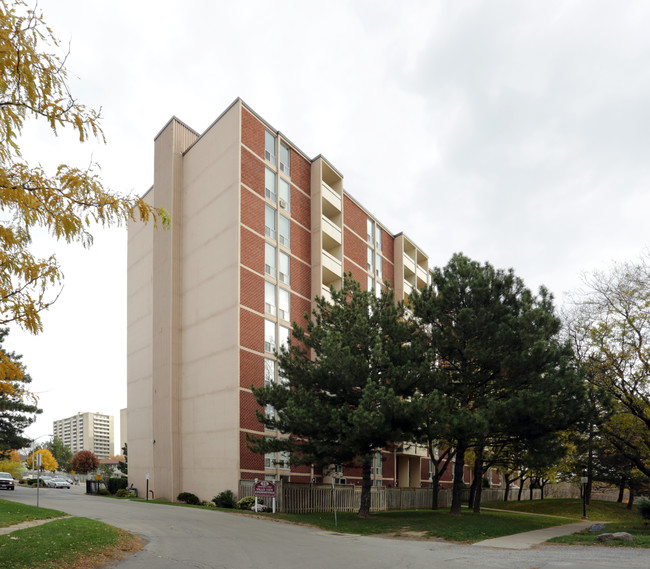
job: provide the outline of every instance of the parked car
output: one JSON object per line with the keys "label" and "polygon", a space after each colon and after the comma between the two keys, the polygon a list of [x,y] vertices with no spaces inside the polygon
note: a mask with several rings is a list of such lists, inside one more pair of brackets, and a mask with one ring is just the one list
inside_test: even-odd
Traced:
{"label": "parked car", "polygon": [[60,477],[49,479],[46,483],[47,487],[58,488],[70,488],[70,483],[67,479]]}
{"label": "parked car", "polygon": [[0,472],[0,489],[4,489],[13,491],[15,489],[13,476],[9,473],[4,472]]}

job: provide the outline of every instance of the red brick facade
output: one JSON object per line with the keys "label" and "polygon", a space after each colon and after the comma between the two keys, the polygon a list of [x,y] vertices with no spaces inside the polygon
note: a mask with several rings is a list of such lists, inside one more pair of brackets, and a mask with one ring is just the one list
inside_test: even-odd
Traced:
{"label": "red brick facade", "polygon": [[[291,229],[290,254],[290,318],[304,327],[304,315],[310,313],[312,293],[311,246],[311,162],[284,141],[290,148],[290,202],[288,210],[282,209],[265,197],[265,168],[270,168],[277,172],[278,186],[281,175],[276,165],[265,162],[265,130],[269,127],[242,106],[241,125],[241,168],[240,293],[240,402],[240,475],[242,479],[262,478],[268,474],[276,474],[296,482],[323,482],[323,471],[306,466],[294,466],[289,470],[277,467],[265,468],[265,457],[251,452],[247,447],[246,434],[264,435],[264,429],[255,416],[255,410],[261,411],[250,390],[251,386],[264,386],[265,358],[274,358],[271,354],[264,352],[264,332],[265,320],[287,326],[286,322],[264,312],[265,280],[275,283],[278,289],[287,287],[264,273],[265,256],[265,203],[273,206],[280,214],[290,216]],[[366,242],[368,214],[348,195],[343,194],[343,271],[350,272],[365,290],[368,282],[367,261],[368,246],[374,249],[375,244]],[[373,474],[374,482],[383,485],[411,484],[412,480],[398,481],[399,466],[410,465],[411,470],[419,464],[416,472],[422,486],[429,486],[429,459],[410,457],[386,449],[382,454],[380,474]],[[382,280],[395,285],[395,241],[393,236],[382,228]],[[346,465],[342,476],[348,484],[361,484],[362,472],[360,465]],[[452,485],[452,470],[450,466],[443,477],[443,485]]]}

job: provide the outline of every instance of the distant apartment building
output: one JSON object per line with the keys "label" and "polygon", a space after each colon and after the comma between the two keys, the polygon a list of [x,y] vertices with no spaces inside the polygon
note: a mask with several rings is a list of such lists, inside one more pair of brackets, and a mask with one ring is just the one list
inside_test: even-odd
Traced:
{"label": "distant apartment building", "polygon": [[[342,467],[331,474],[306,466],[291,466],[282,452],[263,456],[252,453],[246,446],[246,434],[270,435],[256,419],[257,405],[250,388],[279,380],[274,350],[289,341],[291,324],[310,312],[315,295],[329,297],[330,286],[341,287],[343,275],[349,272],[365,289],[379,292],[386,280],[400,299],[429,282],[429,256],[403,233],[394,234],[344,189],[343,175],[322,155],[310,159],[290,140],[238,99],[201,135],[173,117],[156,137],[154,145],[154,182],[144,199],[155,206],[166,208],[171,216],[171,227],[167,230],[133,221],[129,226],[128,255],[128,406],[127,410],[129,477],[138,487],[147,478],[157,497],[173,499],[183,490],[208,498],[225,489],[237,490],[240,479],[281,479],[297,482],[341,482],[361,484],[361,468]],[[430,483],[430,462],[424,447],[414,444],[400,444],[377,455],[373,469],[374,484],[416,488]]]}
{"label": "distant apartment building", "polygon": [[113,434],[113,416],[104,414],[85,412],[63,419],[53,421],[53,435],[59,438],[74,453],[83,450],[92,451],[99,459],[106,459],[113,454],[114,439]]}

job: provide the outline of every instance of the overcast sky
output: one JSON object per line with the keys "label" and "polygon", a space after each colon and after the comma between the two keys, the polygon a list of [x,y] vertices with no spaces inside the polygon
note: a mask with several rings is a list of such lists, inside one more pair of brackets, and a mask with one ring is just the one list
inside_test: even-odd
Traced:
{"label": "overcast sky", "polygon": [[[72,93],[87,106],[101,107],[107,144],[78,144],[72,132],[55,138],[34,123],[24,130],[25,157],[49,167],[64,162],[80,166],[99,162],[106,183],[116,191],[143,194],[153,180],[153,138],[173,115],[201,133],[239,96],[309,156],[323,155],[343,174],[345,189],[395,233],[403,231],[430,256],[430,265],[443,266],[455,251],[502,268],[512,267],[533,290],[544,284],[562,305],[564,292],[580,287],[580,274],[608,266],[614,260],[634,260],[649,245],[647,216],[650,211],[650,4],[646,1],[346,1],[201,1],[39,0],[40,9],[69,54]],[[5,346],[22,354],[44,412],[27,433],[34,438],[52,433],[52,420],[87,411],[115,414],[117,447],[120,408],[126,407],[126,236],[124,228],[98,232],[95,247],[59,246],[40,236],[36,244],[44,255],[56,250],[67,278],[57,304],[43,317],[45,332],[34,338],[13,328]]]}

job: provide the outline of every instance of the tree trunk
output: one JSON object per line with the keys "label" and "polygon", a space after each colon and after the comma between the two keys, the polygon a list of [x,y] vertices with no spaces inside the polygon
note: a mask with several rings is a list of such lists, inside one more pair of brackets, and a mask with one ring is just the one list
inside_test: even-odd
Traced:
{"label": "tree trunk", "polygon": [[622,475],[619,484],[619,492],[617,500],[617,503],[621,503],[623,502],[626,483],[626,480]]}
{"label": "tree trunk", "polygon": [[505,482],[504,502],[507,502],[509,494],[511,482],[508,474],[504,474]]}
{"label": "tree trunk", "polygon": [[518,494],[518,501],[521,501],[521,499],[524,487],[525,480],[522,476],[520,479],[520,484]]}
{"label": "tree trunk", "polygon": [[436,511],[439,507],[439,480],[432,478],[432,500],[431,509]]}
{"label": "tree trunk", "polygon": [[529,500],[531,501],[533,500],[534,482],[536,479],[531,478],[529,484]]}
{"label": "tree trunk", "polygon": [[367,517],[370,515],[371,495],[372,480],[371,479],[371,466],[372,462],[371,457],[365,457],[362,466],[362,490],[360,500],[360,508],[358,514],[359,517]]}
{"label": "tree trunk", "polygon": [[476,481],[475,477],[470,486],[468,501],[468,508],[472,509],[474,504],[476,493]]}
{"label": "tree trunk", "polygon": [[452,500],[450,513],[454,515],[461,515],[461,492],[463,488],[463,480],[466,445],[464,441],[459,441],[456,448],[456,460],[454,466],[454,477],[452,493]]}
{"label": "tree trunk", "polygon": [[629,497],[627,507],[628,510],[631,510],[633,506],[635,495],[633,486],[629,486]]}
{"label": "tree trunk", "polygon": [[476,457],[474,467],[474,481],[475,491],[472,505],[474,513],[480,514],[481,508],[482,483],[483,477],[483,468],[484,446],[479,446],[476,451]]}

